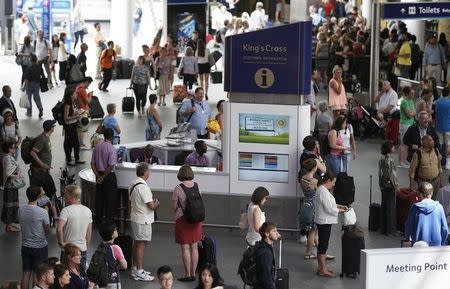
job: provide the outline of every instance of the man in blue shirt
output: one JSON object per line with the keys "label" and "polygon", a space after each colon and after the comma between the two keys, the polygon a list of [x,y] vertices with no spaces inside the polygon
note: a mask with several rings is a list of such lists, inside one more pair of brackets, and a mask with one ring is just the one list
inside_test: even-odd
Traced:
{"label": "man in blue shirt", "polygon": [[195,91],[194,101],[184,101],[180,109],[180,114],[184,116],[190,124],[190,128],[196,130],[198,139],[207,139],[209,135],[207,129],[207,124],[211,114],[210,108],[208,103],[204,99],[204,89],[201,87],[197,87]]}
{"label": "man in blue shirt", "polygon": [[441,154],[445,160],[447,155],[449,151],[450,139],[450,107],[449,88],[445,87],[442,91],[442,97],[437,100],[435,104],[436,118],[436,132],[439,139],[439,143],[441,144]]}
{"label": "man in blue shirt", "polygon": [[425,70],[426,77],[433,77],[439,80],[441,77],[441,72],[444,67],[445,63],[445,57],[444,52],[442,46],[438,43],[435,35],[429,36],[429,40],[425,47],[424,52],[423,59],[423,63]]}

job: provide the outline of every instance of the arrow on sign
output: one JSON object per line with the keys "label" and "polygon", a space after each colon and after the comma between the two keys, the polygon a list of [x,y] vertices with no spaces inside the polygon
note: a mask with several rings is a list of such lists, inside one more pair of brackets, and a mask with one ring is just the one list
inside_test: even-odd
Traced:
{"label": "arrow on sign", "polygon": [[401,10],[402,15],[403,14],[407,11],[403,8]]}

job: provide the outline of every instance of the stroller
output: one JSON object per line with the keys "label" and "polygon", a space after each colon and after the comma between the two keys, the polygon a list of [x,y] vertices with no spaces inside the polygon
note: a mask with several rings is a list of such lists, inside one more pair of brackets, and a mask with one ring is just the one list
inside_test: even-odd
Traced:
{"label": "stroller", "polygon": [[71,185],[76,183],[75,176],[75,174],[69,175],[69,172],[67,168],[62,169],[61,167],[60,186],[60,196],[54,195],[51,200],[52,206],[54,206],[55,210],[49,210],[50,224],[53,226],[55,226],[56,221],[58,218],[62,209],[63,209],[65,205],[64,198],[64,191],[66,186]]}

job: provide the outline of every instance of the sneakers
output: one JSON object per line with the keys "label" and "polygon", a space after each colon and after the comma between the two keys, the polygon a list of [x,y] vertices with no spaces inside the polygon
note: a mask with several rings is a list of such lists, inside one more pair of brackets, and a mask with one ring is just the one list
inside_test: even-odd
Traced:
{"label": "sneakers", "polygon": [[401,163],[396,167],[400,168],[404,168],[408,169],[410,166],[410,165],[405,163]]}
{"label": "sneakers", "polygon": [[138,271],[137,269],[132,268],[131,273],[131,275],[135,281],[152,281],[156,278],[153,276],[151,276],[149,271],[142,270]]}

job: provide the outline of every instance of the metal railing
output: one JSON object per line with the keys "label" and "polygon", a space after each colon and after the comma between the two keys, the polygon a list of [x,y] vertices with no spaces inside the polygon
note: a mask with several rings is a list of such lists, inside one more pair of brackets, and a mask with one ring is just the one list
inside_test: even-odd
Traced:
{"label": "metal railing", "polygon": [[[413,90],[416,92],[416,96],[419,92],[420,90],[420,82],[415,80],[413,80],[406,78],[398,77],[397,82],[397,93],[399,96],[403,95],[402,91],[403,87],[408,86]],[[440,86],[436,86],[436,87],[439,94],[440,96],[444,87]]]}

